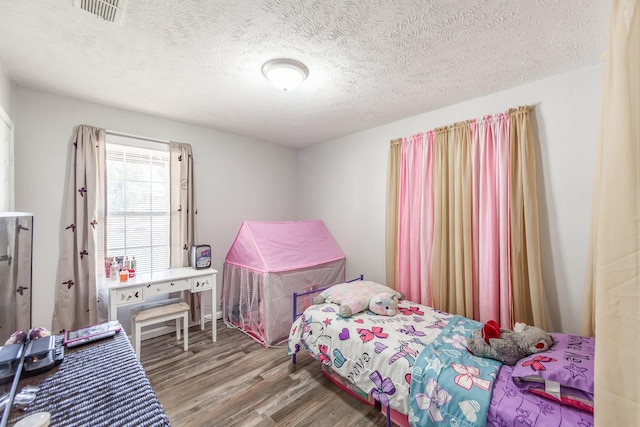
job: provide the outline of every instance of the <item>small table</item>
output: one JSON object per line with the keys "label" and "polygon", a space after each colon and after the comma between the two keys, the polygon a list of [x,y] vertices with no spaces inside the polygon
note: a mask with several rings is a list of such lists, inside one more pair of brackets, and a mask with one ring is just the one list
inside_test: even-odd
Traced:
{"label": "small table", "polygon": [[[212,320],[212,342],[217,341],[217,333],[215,325],[217,305],[217,289],[216,278],[217,270],[211,268],[198,270],[191,267],[182,267],[144,274],[139,274],[125,282],[119,282],[105,278],[103,283],[108,289],[109,300],[108,317],[109,321],[117,320],[117,307],[148,302],[149,298],[153,296],[166,295],[174,292],[187,291],[194,293],[211,290]],[[204,310],[201,310],[200,321],[202,331],[204,328]]]}
{"label": "small table", "polygon": [[137,359],[124,331],[120,331],[113,338],[109,338],[72,349],[65,349],[65,357],[61,364],[42,374],[21,379],[18,385],[17,392],[27,385],[37,385],[39,389],[34,400],[23,410],[13,407],[9,417],[9,426],[30,414],[45,411],[51,413],[51,426],[72,426],[89,425],[93,427],[109,427],[117,425],[129,425],[155,427],[171,425],[141,365]]}

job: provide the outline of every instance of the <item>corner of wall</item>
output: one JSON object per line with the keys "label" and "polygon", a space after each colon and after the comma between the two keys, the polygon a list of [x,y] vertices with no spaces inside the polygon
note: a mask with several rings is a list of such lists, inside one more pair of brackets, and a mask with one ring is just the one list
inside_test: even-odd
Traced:
{"label": "corner of wall", "polygon": [[0,107],[14,122],[14,89],[13,85],[5,68],[0,61]]}

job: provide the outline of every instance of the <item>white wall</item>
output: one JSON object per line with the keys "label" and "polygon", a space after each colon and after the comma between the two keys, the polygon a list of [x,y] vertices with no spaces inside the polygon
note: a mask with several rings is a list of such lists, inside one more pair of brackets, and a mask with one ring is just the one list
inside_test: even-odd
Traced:
{"label": "white wall", "polygon": [[370,280],[385,281],[384,242],[387,155],[390,140],[440,126],[526,104],[535,105],[534,124],[540,144],[537,154],[543,273],[554,330],[575,333],[579,330],[590,214],[595,142],[601,73],[601,66],[592,66],[382,126],[299,150],[266,143],[187,124],[66,98],[20,87],[14,89],[0,78],[0,101],[14,104],[16,185],[16,210],[35,212],[33,284],[34,288],[34,325],[50,326],[53,304],[67,147],[74,125],[89,124],[136,135],[191,143],[194,150],[199,211],[198,234],[200,243],[213,243],[214,267],[221,271],[224,258],[242,220],[323,219],[346,255],[348,278],[363,272]]}
{"label": "white wall", "polygon": [[15,93],[15,142],[16,210],[34,212],[33,297],[33,325],[50,327],[53,308],[61,223],[62,198],[67,160],[67,151],[74,125],[88,124],[120,132],[157,139],[190,143],[193,149],[198,211],[197,235],[199,243],[213,244],[213,265],[219,272],[217,281],[220,289],[224,258],[243,220],[294,220],[297,210],[297,153],[295,149],[245,138],[205,128],[49,94],[17,86]]}
{"label": "white wall", "polygon": [[363,273],[369,280],[386,281],[384,240],[387,161],[390,140],[460,121],[502,111],[522,105],[534,105],[533,122],[539,141],[537,156],[539,207],[544,285],[554,331],[573,333],[579,332],[591,206],[591,199],[601,74],[601,65],[589,67],[427,113],[300,150],[300,218],[322,218],[347,256],[347,278]]}

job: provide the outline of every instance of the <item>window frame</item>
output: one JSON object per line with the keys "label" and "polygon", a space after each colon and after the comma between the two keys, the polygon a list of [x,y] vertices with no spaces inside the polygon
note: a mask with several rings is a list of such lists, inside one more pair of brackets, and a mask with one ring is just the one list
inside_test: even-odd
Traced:
{"label": "window frame", "polygon": [[[104,247],[106,257],[127,256],[136,256],[136,273],[148,273],[165,270],[170,267],[170,221],[171,217],[170,206],[171,175],[170,170],[170,144],[133,136],[126,136],[107,133],[105,148],[105,238]],[[145,179],[129,177],[127,156],[138,155],[144,153],[139,159],[145,159],[149,165],[148,175]],[[122,181],[121,188],[124,195],[121,200],[114,200],[113,193],[118,190],[112,186],[114,181],[113,163],[118,161],[116,153],[122,153],[122,165],[118,181]],[[147,237],[134,243],[129,237],[132,232],[127,226],[134,227],[137,219],[138,226],[148,226]],[[128,197],[128,188],[133,183],[148,185],[148,193],[144,193],[146,197]],[[157,193],[153,188],[155,184],[161,187],[161,209],[155,209],[153,205],[158,202],[154,197]],[[115,233],[112,229],[117,226],[121,231],[121,241],[114,243]],[[148,209],[141,209],[140,198],[149,202]],[[122,218],[122,224],[114,224],[114,218]],[[162,166],[154,170],[154,160]],[[122,206],[116,209],[109,208],[117,203]],[[161,170],[162,180],[157,179],[159,169]],[[149,218],[149,224],[145,225],[143,220]],[[160,221],[153,221],[154,217]],[[132,205],[138,205],[134,209]]]}

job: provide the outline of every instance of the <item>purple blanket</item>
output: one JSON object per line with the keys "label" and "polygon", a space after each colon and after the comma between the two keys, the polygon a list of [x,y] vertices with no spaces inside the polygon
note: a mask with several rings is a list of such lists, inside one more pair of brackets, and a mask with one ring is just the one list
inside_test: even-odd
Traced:
{"label": "purple blanket", "polygon": [[562,426],[593,427],[593,414],[569,407],[518,389],[511,377],[513,367],[503,365],[494,384],[487,425],[501,427],[543,426],[547,427]]}

